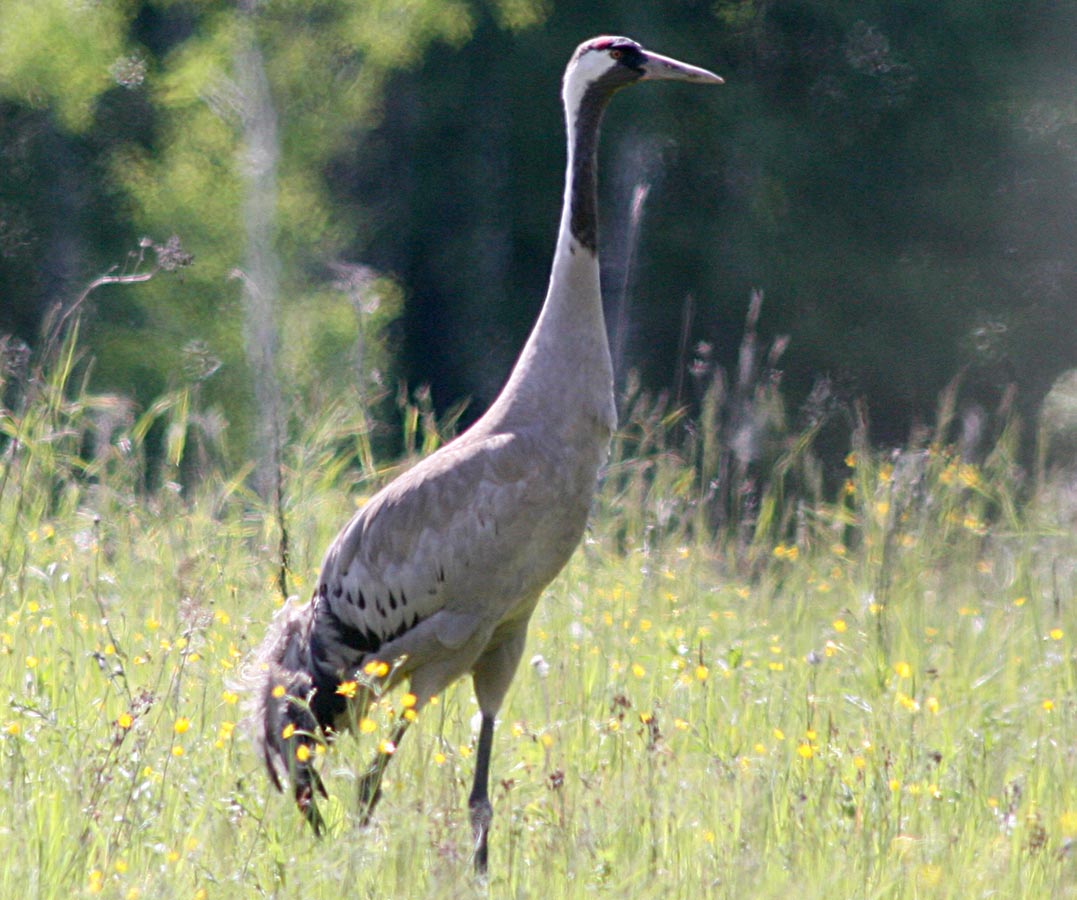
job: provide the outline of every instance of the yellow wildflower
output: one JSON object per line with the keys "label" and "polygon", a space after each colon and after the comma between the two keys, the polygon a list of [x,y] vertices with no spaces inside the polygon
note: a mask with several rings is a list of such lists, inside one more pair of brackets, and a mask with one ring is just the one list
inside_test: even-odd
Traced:
{"label": "yellow wildflower", "polygon": [[968,487],[975,488],[979,485],[981,481],[979,473],[975,466],[966,464],[962,464],[958,470],[958,475],[961,481]]}
{"label": "yellow wildflower", "polygon": [[917,884],[925,887],[932,888],[936,887],[942,882],[945,873],[943,867],[937,864],[923,864],[917,869],[916,880]]}
{"label": "yellow wildflower", "polygon": [[378,660],[373,660],[364,665],[364,673],[375,678],[384,678],[389,672],[389,666],[386,662]]}
{"label": "yellow wildflower", "polygon": [[900,692],[897,696],[898,703],[905,709],[911,713],[915,713],[919,711],[920,705],[915,699]]}
{"label": "yellow wildflower", "polygon": [[1059,826],[1061,831],[1065,836],[1070,837],[1077,835],[1077,812],[1072,811],[1068,811],[1059,816]]}

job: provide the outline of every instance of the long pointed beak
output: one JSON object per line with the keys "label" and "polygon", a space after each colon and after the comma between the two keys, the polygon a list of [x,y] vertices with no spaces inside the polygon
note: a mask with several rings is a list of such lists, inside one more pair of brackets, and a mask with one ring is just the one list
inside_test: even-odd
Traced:
{"label": "long pointed beak", "polygon": [[708,70],[687,64],[659,54],[644,50],[646,61],[643,65],[644,73],[641,80],[677,80],[705,84],[724,84],[724,79]]}

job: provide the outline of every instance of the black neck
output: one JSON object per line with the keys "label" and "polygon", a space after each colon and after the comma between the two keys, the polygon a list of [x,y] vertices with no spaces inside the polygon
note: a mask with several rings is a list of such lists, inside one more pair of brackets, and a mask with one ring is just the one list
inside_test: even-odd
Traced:
{"label": "black neck", "polygon": [[598,215],[597,210],[597,148],[601,119],[612,92],[603,84],[596,82],[590,86],[583,96],[576,113],[574,143],[571,149],[572,168],[571,175],[571,231],[574,238],[593,254],[597,254]]}

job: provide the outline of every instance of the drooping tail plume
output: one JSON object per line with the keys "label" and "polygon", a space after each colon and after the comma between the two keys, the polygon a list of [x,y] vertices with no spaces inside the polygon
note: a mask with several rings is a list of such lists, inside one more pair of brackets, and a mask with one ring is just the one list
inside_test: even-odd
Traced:
{"label": "drooping tail plume", "polygon": [[314,690],[310,661],[310,637],[314,619],[314,603],[298,604],[290,600],[276,616],[265,639],[247,668],[245,679],[250,705],[249,724],[255,746],[265,763],[271,780],[278,790],[283,790],[286,781],[291,780],[297,803],[316,830],[320,830],[321,820],[314,803],[314,792],[325,794],[320,778],[312,765],[314,747],[319,741],[320,724],[309,706]]}

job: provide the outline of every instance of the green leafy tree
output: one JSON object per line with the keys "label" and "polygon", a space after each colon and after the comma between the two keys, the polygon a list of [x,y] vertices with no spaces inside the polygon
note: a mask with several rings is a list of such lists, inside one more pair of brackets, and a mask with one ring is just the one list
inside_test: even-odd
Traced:
{"label": "green leafy tree", "polygon": [[[96,378],[147,399],[183,377],[186,347],[208,348],[221,362],[208,386],[207,401],[225,403],[241,456],[255,434],[257,448],[275,443],[283,426],[279,384],[310,401],[358,382],[360,396],[371,396],[393,365],[387,330],[399,313],[401,294],[392,281],[346,257],[350,234],[364,227],[362,210],[337,203],[324,176],[330,163],[355,136],[377,120],[388,78],[393,72],[416,64],[431,45],[459,45],[470,37],[478,5],[438,0],[343,2],[175,2],[27,3],[17,0],[0,8],[0,94],[11,105],[46,110],[50,124],[66,136],[94,135],[95,163],[107,177],[109,197],[120,207],[119,219],[136,234],[177,235],[196,260],[180,287],[147,285],[140,292],[102,298],[88,332],[97,358]],[[488,6],[503,26],[517,28],[539,21],[544,5],[526,0],[500,0]]]}

